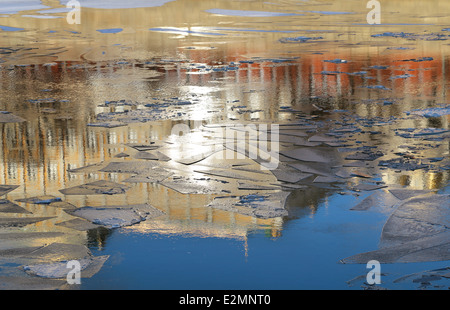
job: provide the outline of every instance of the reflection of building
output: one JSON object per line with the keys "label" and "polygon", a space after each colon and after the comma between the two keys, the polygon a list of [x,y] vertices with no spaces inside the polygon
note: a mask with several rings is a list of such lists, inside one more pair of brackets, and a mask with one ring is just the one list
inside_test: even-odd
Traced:
{"label": "reflection of building", "polygon": [[[384,23],[411,23],[405,31],[405,25],[369,27],[357,24],[365,21],[365,1],[358,0],[322,2],[277,1],[177,0],[160,7],[117,11],[88,9],[83,12],[83,24],[69,27],[63,19],[43,19],[16,17],[0,18],[0,25],[26,28],[23,32],[0,32],[0,110],[10,111],[26,119],[26,123],[0,124],[0,184],[17,184],[21,186],[6,196],[10,200],[47,194],[62,197],[60,189],[108,177],[119,182],[126,176],[119,174],[71,173],[67,170],[113,159],[116,154],[127,150],[123,144],[165,140],[175,123],[202,120],[213,123],[233,119],[256,119],[274,123],[294,119],[291,113],[282,112],[281,107],[290,107],[314,114],[322,121],[332,116],[313,110],[312,103],[324,110],[348,110],[361,118],[397,119],[393,124],[370,129],[383,131],[383,135],[358,135],[363,144],[385,147],[391,153],[407,142],[393,132],[400,121],[402,127],[449,127],[449,117],[429,119],[402,120],[403,112],[448,102],[446,90],[449,78],[448,41],[409,40],[389,37],[371,38],[372,34],[388,31],[439,32],[448,21],[449,0],[383,1]],[[241,243],[247,254],[247,238],[254,230],[263,231],[267,238],[279,238],[289,223],[282,218],[264,220],[206,207],[213,195],[183,195],[157,184],[137,183],[124,195],[65,196],[64,200],[77,206],[121,205],[149,203],[167,213],[162,217],[128,227],[123,230],[141,233],[221,238],[232,238]],[[126,100],[145,103],[152,100],[176,97],[186,99],[194,97],[200,102],[185,109],[190,111],[181,121],[168,120],[107,129],[86,126],[95,120],[95,113],[113,111],[111,107],[100,107],[105,101]],[[16,231],[57,231],[65,234],[56,238],[30,240],[33,246],[58,242],[85,244],[100,249],[107,244],[111,230],[102,229],[80,232],[54,224],[73,218],[61,209],[43,205],[25,205],[34,216],[54,216],[54,219],[33,224]],[[381,180],[387,183],[419,189],[437,189],[448,183],[449,172],[380,170]],[[319,205],[326,211],[328,190],[312,186],[306,191],[296,191],[288,199],[289,219],[315,215]],[[320,11],[357,11],[352,15],[307,14],[303,16],[247,20],[243,18],[209,14],[204,11],[213,7],[241,10],[298,12],[319,9],[308,4],[320,3]],[[224,32],[225,36],[180,35],[151,31],[150,27],[176,27],[183,30]],[[320,36],[325,39],[303,44],[283,44],[278,39],[296,36]],[[449,143],[445,140],[440,146],[423,152],[427,157],[449,156]],[[95,29],[120,27],[125,31],[117,34],[100,34]],[[234,106],[244,105],[252,112],[240,114]],[[367,86],[386,86],[390,91],[368,89]],[[402,61],[432,56],[432,61]],[[41,1],[46,5],[57,5],[60,1]],[[429,23],[426,29],[413,23]],[[343,58],[346,62],[325,62]],[[405,46],[412,49],[400,50],[395,48]],[[238,69],[220,70],[238,65]]]}
{"label": "reflection of building", "polygon": [[[261,119],[282,120],[287,116],[279,112],[279,106],[309,107],[311,98],[322,98],[329,109],[351,109],[363,117],[387,117],[391,115],[401,116],[403,111],[426,107],[437,100],[446,101],[445,86],[449,68],[444,59],[433,54],[434,60],[419,62],[399,60],[398,56],[387,56],[372,58],[371,62],[357,61],[335,64],[324,60],[336,59],[336,55],[305,55],[300,58],[278,63],[269,60],[240,63],[238,56],[215,50],[224,64],[234,62],[239,64],[239,70],[235,70],[198,75],[188,74],[192,69],[180,62],[149,66],[153,70],[158,71],[162,74],[150,82],[136,81],[147,97],[162,96],[156,90],[178,85],[177,89],[171,88],[169,96],[188,96],[197,90],[198,99],[211,101],[218,105],[229,105],[225,115],[230,115],[230,107],[234,104],[245,104],[255,110],[263,110],[258,115]],[[87,70],[65,63],[50,67],[40,65],[16,68],[12,71],[1,70],[2,109],[12,111],[27,119],[27,123],[2,125],[1,134],[3,170],[0,177],[0,182],[12,184],[16,183],[25,185],[10,195],[23,195],[58,194],[58,190],[67,186],[71,182],[83,182],[87,179],[82,176],[69,174],[66,170],[111,159],[113,155],[124,150],[121,144],[163,139],[170,133],[173,123],[169,121],[150,124],[105,129],[86,127],[87,123],[94,118],[95,107],[108,98],[108,77],[144,69],[130,62],[98,71],[95,66]],[[424,119],[405,122],[409,127],[448,127],[448,118],[432,119]],[[401,105],[348,104],[355,100],[380,100],[385,98],[401,101]],[[426,180],[433,175],[429,174],[422,182],[410,180],[415,187],[435,187],[442,183]],[[391,88],[392,92],[378,92],[362,87],[362,85],[382,85]],[[194,62],[201,63],[204,51],[191,50],[188,57]],[[54,86],[54,91],[42,92],[41,80]],[[392,133],[386,139],[385,143],[400,143],[401,139]],[[134,88],[120,94],[122,98],[134,95]],[[423,55],[409,54],[403,59],[417,59]],[[408,72],[413,77],[391,79]],[[373,65],[389,67],[385,69],[369,69]],[[436,156],[449,149],[435,149]],[[213,95],[206,90],[217,85]],[[366,80],[358,73],[367,70]],[[338,55],[343,59],[350,59],[350,55]],[[211,113],[212,120],[219,116],[215,113]],[[29,102],[30,99],[42,99],[37,102]],[[414,175],[421,175],[422,171],[416,171]],[[335,73],[325,75],[323,71]],[[216,82],[225,77],[222,83]],[[54,100],[42,100],[50,97]],[[245,92],[253,89],[258,91]]]}
{"label": "reflection of building", "polygon": [[[86,127],[105,100],[131,100],[145,103],[151,98],[190,97],[195,95],[203,105],[192,105],[190,120],[202,119],[213,122],[230,118],[257,118],[274,122],[290,119],[292,114],[279,112],[283,105],[307,111],[318,100],[324,109],[348,109],[362,117],[402,117],[404,111],[426,107],[437,102],[446,102],[446,86],[450,70],[443,46],[434,41],[422,49],[398,51],[385,49],[387,45],[356,44],[367,40],[373,30],[361,27],[357,33],[345,39],[352,45],[325,52],[333,44],[327,43],[304,45],[280,44],[278,38],[292,35],[284,33],[248,34],[229,37],[225,45],[210,37],[191,37],[175,40],[163,33],[148,32],[149,23],[160,26],[162,22],[177,26],[197,22],[200,15],[205,27],[216,27],[219,21],[240,22],[239,18],[215,16],[199,13],[222,1],[178,1],[158,8],[120,12],[120,20],[109,10],[87,10],[80,34],[67,38],[65,25],[56,20],[34,20],[26,27],[39,29],[36,43],[32,46],[39,58],[25,49],[4,57],[9,61],[0,71],[0,110],[11,111],[27,119],[26,123],[0,125],[1,161],[0,183],[23,185],[8,195],[11,199],[46,194],[60,195],[59,189],[106,176],[99,174],[69,174],[66,169],[102,162],[125,150],[122,144],[164,139],[171,132],[173,121],[165,121],[107,129]],[[69,201],[79,206],[90,204],[125,204],[149,202],[166,211],[169,221],[157,222],[160,231],[188,233],[193,232],[220,236],[233,235],[245,236],[247,230],[259,226],[270,227],[274,236],[282,229],[279,220],[264,221],[203,207],[212,197],[190,195],[184,196],[159,186],[140,184],[123,197],[71,197]],[[383,181],[421,188],[439,188],[449,178],[441,173],[425,173],[418,171],[400,175],[383,171]],[[138,29],[132,34],[106,36],[96,33],[94,29],[107,28],[118,22]],[[409,127],[448,127],[448,118],[403,121],[402,125]],[[403,140],[387,130],[377,143],[398,146]],[[233,63],[240,69],[204,72],[190,63],[211,68],[220,68]],[[22,42],[23,36],[3,36],[0,42],[14,46]],[[194,3],[199,16],[186,15],[179,7]],[[231,108],[242,104],[257,112],[241,115]],[[430,157],[448,153],[448,144],[430,151]],[[298,29],[298,20],[284,21],[286,30]],[[318,22],[311,20],[309,27],[301,26],[301,30],[314,30],[324,17],[320,17]],[[268,52],[290,58],[286,62],[268,58]],[[7,65],[13,62],[34,64],[8,70]],[[382,85],[393,91],[376,91],[363,86]],[[259,30],[270,30],[272,23],[254,23]],[[248,1],[238,9],[261,10]],[[53,28],[60,30],[53,37],[41,29]],[[328,32],[325,38],[340,40],[338,33]],[[424,57],[434,57],[431,61],[402,61]],[[20,19],[13,19],[11,26],[23,26]],[[376,104],[386,99],[396,102],[391,105]],[[163,20],[155,15],[162,14],[172,19]],[[339,58],[348,62],[324,62]],[[374,65],[387,67],[383,69],[369,68]],[[413,44],[422,48],[424,43],[420,41]],[[402,4],[402,8],[412,8],[411,4]],[[52,46],[54,54],[50,55],[48,46]],[[412,75],[406,78],[397,78],[406,74]],[[387,4],[394,7],[397,0]],[[439,5],[449,5],[439,0]],[[295,6],[284,9],[299,9]],[[171,61],[177,55],[180,59]],[[42,64],[52,61],[56,64]],[[40,44],[40,40],[50,44]]]}
{"label": "reflection of building", "polygon": [[[320,1],[299,3],[290,1],[262,1],[231,2],[227,0],[176,0],[157,7],[120,10],[82,8],[82,23],[78,25],[68,25],[65,18],[46,19],[19,17],[15,15],[0,17],[1,25],[23,28],[32,32],[33,38],[39,38],[33,47],[46,48],[64,47],[64,53],[56,54],[60,60],[79,60],[81,55],[87,59],[120,59],[124,55],[123,47],[131,58],[150,57],[155,54],[171,57],[176,56],[178,46],[222,46],[224,42],[233,42],[227,48],[237,55],[250,55],[266,54],[266,51],[283,53],[287,50],[330,51],[348,48],[365,52],[371,44],[370,54],[383,53],[385,46],[408,44],[417,45],[425,52],[439,49],[437,42],[414,42],[391,40],[387,38],[372,40],[370,35],[389,31],[396,32],[431,33],[441,31],[443,25],[447,24],[446,14],[441,13],[449,11],[449,3],[445,0],[426,1],[414,0],[409,1],[393,0],[382,4],[382,25],[370,28],[366,22],[366,15],[369,11],[364,3],[358,0],[351,0],[343,2],[328,2]],[[300,15],[259,18],[220,15],[208,13],[211,8],[220,8],[230,10],[294,13]],[[311,44],[294,47],[277,44],[279,37],[298,36],[323,36],[326,43]],[[29,44],[29,34],[20,32],[1,38],[2,46],[11,46],[23,43]],[[201,35],[193,33],[182,35],[170,33],[156,33],[148,30],[157,27],[173,27],[179,30],[187,30],[208,33],[216,32],[224,35]],[[49,62],[55,60],[54,49],[35,57],[35,61]],[[96,30],[121,27],[125,30],[116,34],[101,34]],[[56,1],[46,1],[46,5],[53,7],[65,7]],[[108,49],[108,53],[104,54],[104,46],[111,47],[115,44],[121,44],[117,49]],[[355,14],[326,14],[326,12],[349,12]],[[65,17],[65,13],[54,14]],[[236,31],[224,31],[228,28]],[[212,54],[205,54],[206,59]]]}
{"label": "reflection of building", "polygon": [[[61,197],[60,189],[86,183],[98,178],[108,178],[107,174],[98,173],[73,174],[66,170],[112,159],[115,154],[126,151],[124,144],[155,140],[170,134],[172,122],[133,125],[104,130],[97,128],[87,127],[73,121],[67,121],[67,127],[61,132],[56,120],[42,121],[42,116],[37,119],[19,124],[9,124],[1,125],[1,137],[2,151],[0,158],[2,164],[0,184],[17,184],[21,186],[7,196],[9,200],[42,195],[53,195]],[[89,205],[121,205],[149,203],[165,212],[166,216],[153,222],[132,228],[144,231],[158,231],[162,233],[204,234],[206,236],[244,238],[248,229],[253,229],[265,226],[269,229],[282,229],[276,220],[262,220],[205,207],[213,198],[208,195],[183,195],[159,185],[144,183],[137,183],[124,195],[112,196],[104,195],[82,196],[67,196],[64,200],[79,207]],[[36,229],[53,230],[61,230],[52,224],[71,218],[60,209],[36,205],[27,206],[36,216],[43,215],[58,216],[47,226],[38,228],[41,224],[35,224]],[[111,174],[112,179],[119,181],[125,177],[123,175]]]}

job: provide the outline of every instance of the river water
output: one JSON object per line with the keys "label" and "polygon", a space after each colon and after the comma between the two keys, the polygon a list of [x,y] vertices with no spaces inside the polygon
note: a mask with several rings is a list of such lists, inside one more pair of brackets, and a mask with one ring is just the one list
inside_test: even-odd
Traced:
{"label": "river water", "polygon": [[[2,287],[74,288],[63,281],[33,282],[37,277],[23,271],[23,265],[64,261],[73,255],[65,252],[52,257],[16,253],[10,249],[44,248],[54,243],[87,246],[91,256],[108,258],[94,276],[83,278],[79,289],[351,289],[374,288],[364,283],[368,270],[365,263],[341,263],[346,257],[383,248],[380,238],[397,205],[384,202],[365,204],[363,210],[350,210],[371,194],[390,195],[389,190],[421,190],[448,198],[449,162],[449,107],[447,95],[449,80],[450,4],[446,1],[383,1],[381,8],[382,25],[368,25],[366,17],[369,12],[364,1],[231,1],[219,0],[127,1],[81,1],[80,24],[68,24],[66,1],[0,1],[0,111],[5,111],[0,118],[0,185],[19,185],[3,197],[29,212],[2,212],[0,218],[50,217],[28,225],[1,225],[0,268]],[[279,169],[289,163],[310,176],[292,183],[257,167],[247,157],[228,161],[214,154],[189,165],[178,162],[203,149],[207,154],[211,145],[223,144],[211,129],[250,124],[279,125]],[[66,209],[149,204],[164,215],[119,228],[76,229],[59,224],[76,218]],[[449,287],[448,276],[430,281],[395,280],[409,274],[448,267],[448,254],[441,254],[381,264],[383,289],[445,289]],[[135,161],[152,162],[197,188],[197,193],[174,182],[126,180],[136,174],[99,171],[110,163]],[[420,239],[434,235],[428,226],[439,225],[439,234],[448,230],[448,200],[444,200],[444,212],[436,223],[434,205],[424,205],[406,216],[425,225],[405,232]],[[268,200],[275,213],[259,215],[251,211],[210,206],[221,196],[257,195]],[[61,190],[102,180],[128,186],[126,192],[115,194],[64,194]],[[133,146],[157,144],[168,160],[142,160]],[[20,202],[16,200],[46,195],[69,203],[71,207],[41,203]],[[271,184],[289,195],[281,206],[270,200],[276,192],[260,188]],[[185,140],[173,135],[176,124],[191,129]],[[244,173],[244,177],[229,175],[230,171]],[[298,176],[290,169],[287,177]],[[21,121],[11,121],[11,114]]]}

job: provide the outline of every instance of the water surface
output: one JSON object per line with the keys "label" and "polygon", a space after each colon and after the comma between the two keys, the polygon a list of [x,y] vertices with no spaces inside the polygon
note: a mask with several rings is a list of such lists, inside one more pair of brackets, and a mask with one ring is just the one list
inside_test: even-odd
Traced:
{"label": "water surface", "polygon": [[[54,218],[19,228],[1,228],[6,232],[62,232],[58,237],[25,240],[22,246],[39,246],[55,242],[87,245],[93,255],[111,255],[102,268],[93,278],[83,279],[80,289],[362,289],[364,279],[346,282],[368,272],[364,264],[339,264],[340,259],[378,248],[381,231],[392,210],[372,208],[362,212],[349,210],[373,192],[348,189],[347,184],[301,182],[308,187],[290,191],[285,208],[289,215],[270,218],[260,218],[208,207],[217,194],[183,194],[158,183],[131,183],[128,192],[118,195],[62,195],[60,190],[98,180],[122,182],[131,175],[93,170],[74,174],[71,169],[118,160],[116,155],[123,152],[135,153],[127,144],[169,140],[174,124],[187,124],[193,131],[218,124],[302,124],[315,126],[313,131],[306,132],[308,137],[354,126],[358,129],[343,136],[349,148],[374,147],[385,155],[365,168],[372,183],[383,184],[383,189],[400,188],[448,193],[448,134],[405,136],[423,129],[449,129],[447,89],[449,72],[449,2],[391,1],[382,5],[382,25],[369,26],[366,22],[367,8],[359,1],[326,3],[322,1],[256,1],[248,2],[176,0],[170,1],[82,1],[81,25],[67,25],[65,1],[0,1],[0,108],[22,118],[25,122],[0,124],[0,184],[21,185],[3,197],[12,200],[51,194],[77,207],[92,206],[149,204],[164,212],[164,216],[123,228],[80,231],[56,225],[73,217],[62,209],[45,205],[19,203],[34,216],[50,216]],[[392,281],[406,274],[447,267],[447,261],[401,264],[382,264],[383,287],[417,289],[422,283]],[[411,170],[379,166],[378,161],[400,157],[433,166]],[[174,166],[199,182],[208,176],[192,170],[222,163],[213,157],[199,166]],[[326,149],[336,166],[343,165],[348,154],[328,145]],[[187,143],[202,146],[206,137],[193,133]],[[448,288],[448,280],[442,279],[425,287],[432,289]],[[122,126],[109,128],[91,125],[119,120]],[[414,113],[431,108],[436,115],[429,117]],[[173,146],[165,154],[175,158],[180,150]],[[353,184],[365,183],[364,179],[353,177],[347,181]],[[281,152],[293,146],[286,140],[281,142]],[[11,272],[7,264],[0,271],[3,277]],[[0,248],[9,249],[12,244],[5,242]],[[29,215],[10,214],[4,216],[25,217]],[[282,156],[282,163],[294,161]]]}

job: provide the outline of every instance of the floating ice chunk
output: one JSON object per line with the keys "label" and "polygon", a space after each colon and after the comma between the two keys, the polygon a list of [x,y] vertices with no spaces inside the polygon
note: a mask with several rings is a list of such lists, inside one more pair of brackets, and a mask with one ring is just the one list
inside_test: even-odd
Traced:
{"label": "floating ice chunk", "polygon": [[376,190],[387,187],[387,185],[381,184],[364,183],[360,183],[360,184],[350,186],[350,190],[359,192],[360,191],[371,191]]}
{"label": "floating ice chunk", "polygon": [[86,184],[65,189],[60,190],[61,193],[65,195],[89,195],[108,194],[106,195],[123,194],[128,190],[128,186],[127,186],[113,182],[102,180],[98,181]]}
{"label": "floating ice chunk", "polygon": [[117,228],[125,226],[130,226],[145,220],[163,215],[164,213],[150,205],[146,204],[140,205],[125,205],[94,207],[83,207],[78,209],[65,211],[69,214],[83,218],[93,223],[94,224],[104,226],[108,228]]}
{"label": "floating ice chunk", "polygon": [[389,168],[403,170],[407,170],[412,171],[420,169],[427,169],[432,167],[433,166],[427,164],[423,164],[420,160],[413,160],[401,158],[395,158],[393,159],[387,160],[383,160],[378,163],[378,166],[388,167]]}
{"label": "floating ice chunk", "polygon": [[0,123],[17,123],[26,121],[26,120],[18,116],[14,115],[9,112],[5,111],[1,111],[0,114]]}
{"label": "floating ice chunk", "polygon": [[354,160],[371,161],[375,160],[380,157],[384,156],[384,154],[380,151],[372,152],[374,151],[362,151],[360,152],[356,152],[345,157],[346,160]]}
{"label": "floating ice chunk", "polygon": [[214,208],[259,218],[274,218],[288,215],[288,211],[284,208],[286,200],[290,192],[281,192],[271,193],[269,195],[253,194],[238,196],[233,196],[217,197],[207,206]]}
{"label": "floating ice chunk", "polygon": [[414,283],[420,283],[433,281],[440,280],[442,276],[444,278],[448,278],[449,272],[450,267],[446,267],[442,268],[431,270],[424,271],[403,276],[394,280],[393,283],[398,283],[403,282],[414,277],[416,278],[411,281]]}
{"label": "floating ice chunk", "polygon": [[174,174],[174,173],[165,169],[158,167],[156,167],[144,172],[142,172],[125,180],[122,182],[133,183],[156,183],[164,181],[166,179]]}
{"label": "floating ice chunk", "polygon": [[448,227],[448,206],[450,195],[441,195],[435,194],[415,197],[405,200],[391,215],[385,224],[381,236],[381,248],[374,251],[358,254],[342,260],[343,263],[366,263],[370,260],[377,260],[381,263],[438,261],[450,259],[450,231]]}
{"label": "floating ice chunk", "polygon": [[315,148],[316,149],[308,148],[297,148],[293,149],[284,151],[280,151],[280,154],[290,158],[307,162],[314,162],[329,163],[335,160],[335,156],[328,151],[330,150]]}
{"label": "floating ice chunk", "polygon": [[79,244],[75,244],[61,243],[56,242],[47,245],[34,247],[30,247],[6,250],[2,253],[0,253],[0,256],[13,254],[14,256],[18,256],[25,259],[32,259],[37,262],[42,263],[54,262],[64,260],[82,259],[83,258],[89,257],[90,253],[89,249],[84,245]]}
{"label": "floating ice chunk", "polygon": [[419,57],[421,58],[413,59],[406,59],[401,61],[406,61],[404,62],[408,61],[419,62],[427,61],[431,61],[434,59],[431,57]]}
{"label": "floating ice chunk", "polygon": [[[57,262],[21,266],[25,272],[30,275],[44,278],[55,279],[59,279],[66,278],[71,269],[67,267],[68,265],[68,261],[61,261]],[[90,278],[100,270],[104,263],[109,257],[109,255],[102,256],[92,257],[80,259],[78,261],[80,264],[80,278]]]}
{"label": "floating ice chunk", "polygon": [[333,174],[331,168],[319,162],[317,163],[309,162],[301,163],[297,162],[295,163],[289,163],[288,166],[292,167],[305,173],[311,174],[315,174],[325,176],[332,176]]}
{"label": "floating ice chunk", "polygon": [[406,38],[415,34],[411,33],[399,32],[385,32],[385,33],[370,35],[373,37],[393,37],[398,38],[396,37]]}
{"label": "floating ice chunk", "polygon": [[55,217],[38,217],[18,218],[13,218],[9,217],[7,218],[0,218],[0,227],[22,227],[31,224],[43,221],[54,218]]}
{"label": "floating ice chunk", "polygon": [[296,183],[300,181],[313,175],[314,174],[308,173],[306,173],[299,171],[299,169],[294,168],[290,166],[283,164],[279,164],[277,168],[277,169],[272,170],[270,171],[274,174],[278,181],[290,183]]}
{"label": "floating ice chunk", "polygon": [[384,90],[392,90],[382,85],[371,85],[369,86],[365,86],[365,88],[371,89]]}
{"label": "floating ice chunk", "polygon": [[336,64],[347,63],[347,60],[341,59],[336,59],[332,60],[324,60],[322,61],[332,63]]}
{"label": "floating ice chunk", "polygon": [[101,33],[113,33],[113,34],[122,32],[124,30],[121,28],[110,28],[108,29],[98,29],[97,31]]}
{"label": "floating ice chunk", "polygon": [[19,185],[0,185],[0,196],[2,196],[19,187]]}
{"label": "floating ice chunk", "polygon": [[375,66],[371,66],[370,68],[378,70],[384,70],[388,68],[390,66],[377,65],[373,65]]}
{"label": "floating ice chunk", "polygon": [[157,166],[157,163],[152,161],[123,161],[119,162],[112,162],[110,163],[105,167],[99,170],[99,171],[103,172],[120,173],[126,173],[137,174],[144,173]]}
{"label": "floating ice chunk", "polygon": [[115,128],[118,127],[120,127],[128,125],[120,122],[112,121],[110,122],[96,122],[87,124],[87,126],[94,127]]}
{"label": "floating ice chunk", "polygon": [[299,36],[297,37],[289,37],[281,38],[278,40],[282,43],[305,43],[310,41],[314,41],[323,39],[323,37],[313,37]]}
{"label": "floating ice chunk", "polygon": [[398,199],[403,200],[408,199],[413,197],[431,193],[431,191],[429,190],[422,190],[402,189],[389,189],[389,192],[393,195]]}
{"label": "floating ice chunk", "polygon": [[450,130],[443,128],[426,128],[422,129],[408,128],[400,128],[395,130],[396,135],[400,136],[404,138],[413,138],[417,137],[433,135],[437,135],[445,133],[450,132]]}
{"label": "floating ice chunk", "polygon": [[330,183],[343,182],[343,180],[344,179],[331,176],[317,176],[313,181],[313,183]]}
{"label": "floating ice chunk", "polygon": [[176,162],[181,163],[186,165],[190,165],[198,162],[201,161],[218,152],[223,151],[223,146],[213,146],[215,145],[208,147],[201,147],[196,150],[183,151],[178,153],[178,158],[174,159]]}
{"label": "floating ice chunk", "polygon": [[223,188],[223,184],[218,184],[218,182],[213,180],[202,180],[200,181],[189,178],[172,176],[174,177],[166,179],[159,183],[164,186],[182,194],[222,194],[227,191]]}
{"label": "floating ice chunk", "polygon": [[402,75],[398,75],[390,77],[389,79],[393,80],[398,79],[405,79],[410,77],[414,77],[414,75],[408,74],[404,74]]}
{"label": "floating ice chunk", "polygon": [[129,157],[130,155],[126,153],[123,152],[119,153],[113,156],[116,158],[120,158]]}
{"label": "floating ice chunk", "polygon": [[[47,263],[32,265],[26,265],[22,267],[25,272],[30,275],[39,277],[56,279],[61,278],[66,278],[70,270],[67,266],[68,261],[60,261],[62,262]],[[90,261],[89,259],[79,259],[81,269],[79,270],[83,270],[89,265]]]}
{"label": "floating ice chunk", "polygon": [[21,202],[37,204],[49,204],[53,202],[56,202],[61,201],[61,198],[50,195],[43,195],[45,196],[29,197],[31,198],[18,199],[14,201]]}
{"label": "floating ice chunk", "polygon": [[105,165],[104,161],[99,163],[91,164],[89,165],[77,168],[70,168],[69,167],[68,172],[73,173],[80,173],[89,172],[93,172],[97,171]]}
{"label": "floating ice chunk", "polygon": [[0,212],[3,213],[32,213],[27,210],[17,205],[6,199],[0,199]]}
{"label": "floating ice chunk", "polygon": [[274,186],[276,185],[269,186],[252,182],[238,182],[238,189],[241,190],[279,190],[280,188],[280,186]]}
{"label": "floating ice chunk", "polygon": [[432,194],[424,196],[420,196],[407,199],[397,208],[384,225],[381,237],[381,246],[392,246],[426,237],[432,236],[444,232],[449,231],[448,224],[449,216],[448,211],[448,207],[450,200],[450,195],[443,195]]}
{"label": "floating ice chunk", "polygon": [[359,211],[364,211],[373,208],[378,208],[387,209],[389,212],[393,206],[394,207],[400,200],[390,193],[381,190],[374,193],[370,195],[351,208],[350,210]]}
{"label": "floating ice chunk", "polygon": [[152,142],[148,144],[136,143],[132,143],[126,144],[126,145],[139,151],[143,151],[154,150],[161,147],[161,145],[155,142]]}
{"label": "floating ice chunk", "polygon": [[422,238],[395,246],[382,248],[378,250],[357,254],[341,260],[340,263],[349,263],[366,264],[370,260],[377,260],[381,263],[404,263],[419,262],[442,261],[450,259],[450,241],[450,233],[446,232],[429,237]]}
{"label": "floating ice chunk", "polygon": [[137,159],[153,160],[166,161],[170,161],[171,159],[171,158],[164,154],[158,151],[152,152],[140,151],[133,157]]}
{"label": "floating ice chunk", "polygon": [[24,277],[8,276],[0,276],[0,289],[3,290],[62,290],[67,288],[67,283],[66,279],[48,279],[36,277],[22,276]]}
{"label": "floating ice chunk", "polygon": [[232,170],[222,169],[197,169],[193,171],[196,172],[205,174],[217,176],[227,178],[243,180],[253,180],[256,178],[261,181],[267,181],[271,180],[272,176],[268,174],[260,174],[256,175],[252,172],[248,171],[237,172]]}
{"label": "floating ice chunk", "polygon": [[56,238],[64,236],[64,233],[60,232],[27,232],[19,231],[21,232],[0,233],[0,239],[5,241],[7,240],[11,240],[15,242],[17,242],[17,240],[24,239],[30,239],[28,240],[37,239],[47,239]]}
{"label": "floating ice chunk", "polygon": [[85,231],[93,229],[98,229],[96,228],[101,227],[101,225],[97,225],[87,220],[80,218],[76,218],[74,219],[58,223],[55,224],[55,225],[68,228],[73,229],[80,231]]}
{"label": "floating ice chunk", "polygon": [[409,115],[418,115],[423,116],[428,118],[433,117],[440,117],[446,115],[450,115],[450,106],[446,107],[439,107],[424,109],[417,109],[409,111],[403,112]]}

